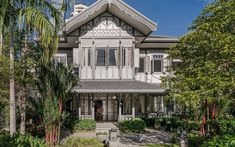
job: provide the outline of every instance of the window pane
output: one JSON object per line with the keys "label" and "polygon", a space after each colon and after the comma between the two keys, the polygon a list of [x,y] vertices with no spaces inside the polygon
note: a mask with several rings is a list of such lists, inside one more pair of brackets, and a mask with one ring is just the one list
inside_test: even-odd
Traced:
{"label": "window pane", "polygon": [[91,49],[89,47],[88,52],[88,66],[91,66]]}
{"label": "window pane", "polygon": [[116,66],[116,56],[115,55],[116,49],[110,49],[109,52],[109,65],[112,66]]}
{"label": "window pane", "polygon": [[122,66],[126,66],[126,49],[122,49]]}
{"label": "window pane", "polygon": [[59,64],[60,63],[66,66],[66,57],[62,57],[56,56],[58,57],[54,57],[54,61],[55,65]]}
{"label": "window pane", "polygon": [[162,72],[162,60],[154,60],[154,72]]}
{"label": "window pane", "polygon": [[140,58],[139,61],[139,72],[144,72],[144,58]]}
{"label": "window pane", "polygon": [[105,49],[98,49],[97,52],[97,66],[105,66]]}

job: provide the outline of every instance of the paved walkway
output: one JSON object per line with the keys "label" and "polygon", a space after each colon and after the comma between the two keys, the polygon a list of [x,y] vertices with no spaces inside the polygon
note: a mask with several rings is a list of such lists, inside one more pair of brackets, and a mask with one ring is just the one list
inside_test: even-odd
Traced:
{"label": "paved walkway", "polygon": [[118,129],[118,127],[112,122],[99,122],[97,123],[96,124],[96,129],[109,129],[107,130],[114,129]]}

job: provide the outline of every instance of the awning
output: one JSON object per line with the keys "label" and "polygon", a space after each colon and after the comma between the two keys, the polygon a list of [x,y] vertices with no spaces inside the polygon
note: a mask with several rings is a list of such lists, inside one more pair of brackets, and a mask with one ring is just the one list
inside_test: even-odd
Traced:
{"label": "awning", "polygon": [[127,93],[155,94],[161,94],[165,93],[166,89],[160,87],[160,84],[152,84],[138,81],[134,80],[83,80],[81,81],[80,81],[78,86],[75,87],[73,91],[81,94],[84,93]]}

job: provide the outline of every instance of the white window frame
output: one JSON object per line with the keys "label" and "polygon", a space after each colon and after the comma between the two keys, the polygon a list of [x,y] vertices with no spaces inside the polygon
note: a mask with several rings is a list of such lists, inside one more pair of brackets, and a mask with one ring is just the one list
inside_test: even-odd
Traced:
{"label": "white window frame", "polygon": [[[53,55],[54,61],[56,57],[61,58],[65,58],[65,65],[63,65],[67,67],[67,54],[65,53],[58,53],[54,55],[54,57]],[[60,60],[59,63],[61,63]]]}

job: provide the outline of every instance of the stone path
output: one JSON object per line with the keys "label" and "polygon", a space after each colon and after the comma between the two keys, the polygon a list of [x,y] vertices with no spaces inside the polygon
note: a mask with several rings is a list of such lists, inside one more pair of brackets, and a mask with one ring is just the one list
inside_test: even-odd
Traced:
{"label": "stone path", "polygon": [[173,136],[173,134],[168,132],[155,130],[151,129],[147,129],[147,132],[142,134],[122,134],[118,137],[120,137],[120,142],[124,144],[140,145],[151,144],[170,144]]}
{"label": "stone path", "polygon": [[[147,144],[170,144],[173,136],[173,133],[162,131],[151,129],[146,129],[146,133],[140,134],[126,134],[120,133],[117,141],[110,141],[109,143],[110,147],[134,147],[143,146]],[[118,128],[114,123],[110,122],[105,122],[103,123],[97,123],[96,126],[96,131],[88,132],[80,132],[74,133],[68,136],[71,136],[85,138],[94,138],[98,137],[96,135],[97,132],[107,132],[111,129],[118,129]],[[139,142],[139,141],[141,137],[143,141]]]}

